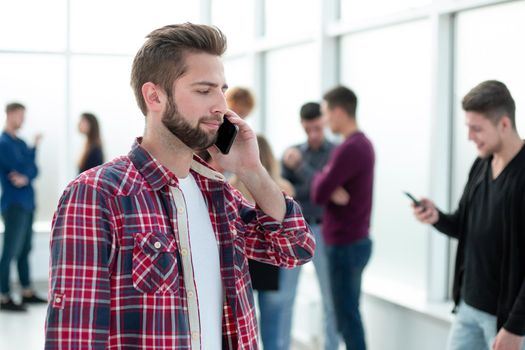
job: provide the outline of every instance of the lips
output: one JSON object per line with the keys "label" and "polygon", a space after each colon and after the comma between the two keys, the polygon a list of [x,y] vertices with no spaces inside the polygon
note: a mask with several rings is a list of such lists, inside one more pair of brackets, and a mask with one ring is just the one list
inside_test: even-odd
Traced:
{"label": "lips", "polygon": [[215,129],[218,129],[221,123],[219,122],[221,121],[217,121],[213,120],[215,121],[204,121],[200,123],[209,128]]}

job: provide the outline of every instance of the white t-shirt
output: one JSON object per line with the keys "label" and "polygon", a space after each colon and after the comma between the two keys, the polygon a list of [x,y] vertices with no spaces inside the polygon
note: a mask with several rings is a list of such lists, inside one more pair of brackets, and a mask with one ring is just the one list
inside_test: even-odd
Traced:
{"label": "white t-shirt", "polygon": [[199,307],[202,350],[222,350],[222,321],[223,289],[220,268],[219,248],[209,215],[207,206],[201,191],[191,173],[185,178],[179,178],[179,185],[184,197],[188,219],[188,228],[192,263]]}

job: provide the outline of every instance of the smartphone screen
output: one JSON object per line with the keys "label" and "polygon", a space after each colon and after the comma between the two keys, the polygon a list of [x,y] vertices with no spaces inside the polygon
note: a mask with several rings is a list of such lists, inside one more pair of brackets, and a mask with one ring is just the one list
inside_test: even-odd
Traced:
{"label": "smartphone screen", "polygon": [[220,126],[218,130],[218,136],[215,145],[219,150],[223,154],[228,154],[231,147],[234,141],[238,131],[238,127],[230,122],[226,116],[223,118],[223,122]]}
{"label": "smartphone screen", "polygon": [[404,191],[406,192],[403,192],[404,194],[412,200],[415,206],[421,206],[421,202],[419,201],[413,196],[408,192]]}

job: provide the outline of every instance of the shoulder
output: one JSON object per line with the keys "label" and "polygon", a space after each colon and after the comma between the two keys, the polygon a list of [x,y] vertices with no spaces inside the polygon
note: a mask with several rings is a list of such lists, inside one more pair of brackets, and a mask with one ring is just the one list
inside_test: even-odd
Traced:
{"label": "shoulder", "polygon": [[82,173],[69,184],[68,188],[80,187],[85,186],[91,187],[98,192],[108,196],[123,196],[130,195],[141,190],[145,183],[142,176],[137,170],[127,156],[122,156],[100,166],[95,167]]}

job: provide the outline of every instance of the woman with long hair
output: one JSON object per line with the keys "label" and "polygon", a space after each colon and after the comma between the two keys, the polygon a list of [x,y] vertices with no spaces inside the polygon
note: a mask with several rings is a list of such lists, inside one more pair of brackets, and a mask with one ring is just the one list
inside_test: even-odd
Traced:
{"label": "woman with long hair", "polygon": [[79,174],[87,170],[102,164],[104,161],[100,131],[98,120],[94,114],[85,112],[81,114],[81,115],[78,127],[80,133],[86,136],[86,141],[78,165]]}

